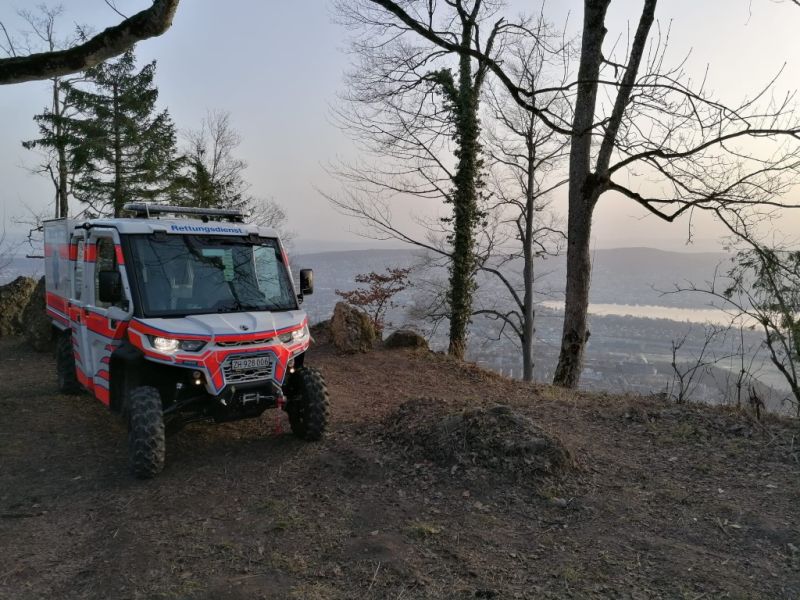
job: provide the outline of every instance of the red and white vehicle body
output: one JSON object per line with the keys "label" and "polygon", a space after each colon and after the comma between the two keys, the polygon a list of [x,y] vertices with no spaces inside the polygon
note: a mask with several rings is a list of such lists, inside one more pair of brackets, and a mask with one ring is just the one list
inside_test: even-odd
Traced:
{"label": "red and white vehicle body", "polygon": [[[71,338],[77,382],[103,403],[124,415],[126,392],[136,386],[148,385],[159,390],[166,422],[171,418],[184,422],[205,419],[222,421],[259,415],[265,409],[283,405],[287,375],[302,367],[310,339],[306,314],[300,307],[302,297],[295,289],[285,251],[275,231],[244,223],[234,211],[194,210],[139,204],[127,206],[136,215],[130,218],[104,218],[82,221],[63,219],[45,222],[46,290],[47,312],[56,328]],[[311,271],[302,272],[301,283],[305,293],[312,293]]]}

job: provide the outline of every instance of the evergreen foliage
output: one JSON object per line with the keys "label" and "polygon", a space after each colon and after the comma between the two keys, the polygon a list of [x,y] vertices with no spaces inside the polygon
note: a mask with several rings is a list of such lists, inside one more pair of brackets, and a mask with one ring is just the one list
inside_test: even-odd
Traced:
{"label": "evergreen foliage", "polygon": [[134,52],[130,49],[114,62],[106,62],[85,72],[85,84],[65,83],[67,98],[78,114],[67,122],[69,161],[73,169],[75,180],[72,191],[77,200],[88,205],[88,213],[119,216],[125,202],[142,200],[163,201],[173,189],[180,161],[176,156],[176,130],[167,110],[156,112],[158,91],[154,84],[155,60],[137,71]]}

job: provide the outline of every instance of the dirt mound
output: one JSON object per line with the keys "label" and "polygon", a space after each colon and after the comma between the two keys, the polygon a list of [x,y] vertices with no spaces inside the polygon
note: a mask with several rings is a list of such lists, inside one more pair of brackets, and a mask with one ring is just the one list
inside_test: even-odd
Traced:
{"label": "dirt mound", "polygon": [[420,348],[428,350],[429,348],[427,341],[423,336],[413,330],[405,329],[401,329],[393,332],[384,342],[384,346],[388,348]]}
{"label": "dirt mound", "polygon": [[558,438],[542,429],[526,416],[506,405],[497,405],[487,408],[475,408],[457,411],[448,410],[441,401],[423,398],[406,402],[388,419],[387,431],[390,438],[412,451],[416,450],[424,454],[427,459],[448,466],[479,467],[492,471],[521,477],[562,472],[573,465],[571,453]]}

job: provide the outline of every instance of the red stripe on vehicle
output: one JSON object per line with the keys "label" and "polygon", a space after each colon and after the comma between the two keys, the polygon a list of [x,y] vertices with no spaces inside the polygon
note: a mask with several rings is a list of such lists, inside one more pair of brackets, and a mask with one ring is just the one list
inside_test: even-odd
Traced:
{"label": "red stripe on vehicle", "polygon": [[120,322],[114,330],[108,326],[108,317],[91,312],[87,312],[85,321],[88,329],[93,332],[104,337],[116,340],[122,339],[128,326],[128,322]]}
{"label": "red stripe on vehicle", "polygon": [[140,322],[141,321],[133,321],[130,325],[132,330],[145,335],[151,335],[169,337],[174,337],[187,340],[202,340],[206,341],[210,340],[209,336],[194,334],[184,334],[171,332],[153,327]]}
{"label": "red stripe on vehicle", "polygon": [[106,381],[109,381],[109,372],[106,370],[100,370],[99,372],[98,370],[96,377],[97,377]]}
{"label": "red stripe on vehicle", "polygon": [[68,309],[68,315],[71,321],[80,324],[81,322],[82,309],[79,307],[73,307],[69,306]]}
{"label": "red stripe on vehicle", "polygon": [[93,391],[94,385],[91,379],[84,373],[80,367],[76,366],[76,373],[79,383],[83,386],[90,391]]}
{"label": "red stripe on vehicle", "polygon": [[67,313],[67,300],[63,297],[59,295],[52,292],[47,292],[46,297],[46,304],[51,307],[63,313]]}
{"label": "red stripe on vehicle", "polygon": [[105,405],[108,406],[110,403],[110,394],[109,390],[98,385],[94,387],[94,394],[97,399]]}
{"label": "red stripe on vehicle", "polygon": [[95,262],[97,254],[97,246],[93,244],[86,246],[85,251],[85,262]]}

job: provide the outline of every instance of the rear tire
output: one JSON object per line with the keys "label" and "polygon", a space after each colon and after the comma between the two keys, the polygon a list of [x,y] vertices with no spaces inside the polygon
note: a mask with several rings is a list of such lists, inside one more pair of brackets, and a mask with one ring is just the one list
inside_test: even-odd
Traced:
{"label": "rear tire", "polygon": [[292,389],[292,395],[289,399],[286,407],[292,431],[296,437],[309,441],[316,441],[322,438],[326,429],[328,418],[329,396],[323,376],[316,368],[302,368],[293,374]]}
{"label": "rear tire", "polygon": [[75,360],[73,351],[71,333],[68,332],[59,336],[56,345],[56,364],[57,384],[59,392],[63,394],[74,395],[80,393],[81,386],[77,379]]}
{"label": "rear tire", "polygon": [[137,478],[148,479],[153,477],[163,470],[165,459],[165,432],[162,403],[159,391],[155,388],[150,386],[142,386],[131,389],[127,400],[129,459],[131,471]]}

